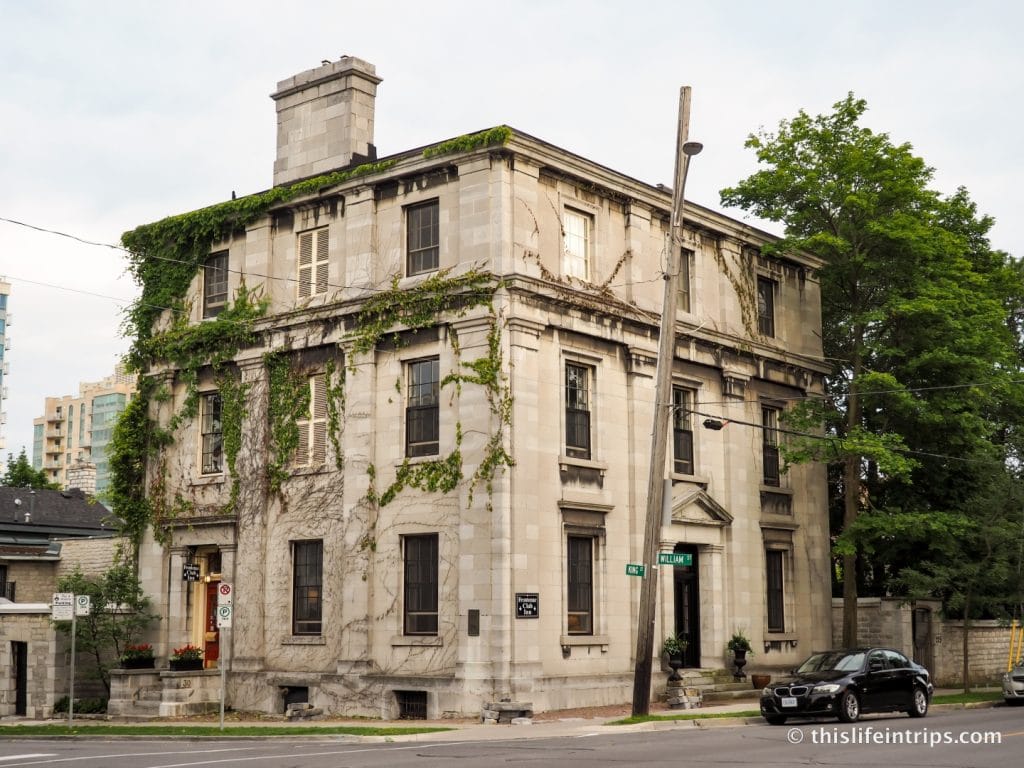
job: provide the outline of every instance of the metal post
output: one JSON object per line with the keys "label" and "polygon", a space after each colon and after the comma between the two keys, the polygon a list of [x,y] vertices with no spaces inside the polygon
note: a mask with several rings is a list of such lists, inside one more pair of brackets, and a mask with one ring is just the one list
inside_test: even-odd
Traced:
{"label": "metal post", "polygon": [[71,649],[70,650],[70,672],[69,691],[68,724],[69,728],[73,726],[74,702],[74,688],[76,661],[77,610],[76,601],[76,595],[72,599]]}
{"label": "metal post", "polygon": [[700,151],[701,145],[687,143],[691,88],[683,85],[680,92],[671,234],[671,241],[666,260],[667,265],[657,364],[654,416],[643,553],[644,574],[642,580],[637,625],[637,636],[632,715],[647,715],[649,711],[658,571],[656,561],[661,525],[669,419],[671,412],[671,377],[675,352],[675,333],[678,287],[678,260],[682,246],[684,192],[689,156]]}
{"label": "metal post", "polygon": [[[220,669],[220,699],[219,718],[220,730],[224,730],[225,703],[226,693],[226,664],[225,653],[221,653],[218,662]],[[227,643],[220,643],[226,650]],[[226,628],[223,628],[219,631],[223,634]]]}

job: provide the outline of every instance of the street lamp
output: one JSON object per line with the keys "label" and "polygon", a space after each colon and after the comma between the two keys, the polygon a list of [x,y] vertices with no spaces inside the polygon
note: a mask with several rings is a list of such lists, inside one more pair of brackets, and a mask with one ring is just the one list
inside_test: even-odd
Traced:
{"label": "street lamp", "polygon": [[633,715],[647,715],[649,710],[657,585],[656,557],[661,525],[665,487],[664,476],[667,448],[669,420],[671,412],[671,377],[675,352],[675,332],[679,269],[678,262],[682,247],[684,195],[689,159],[704,149],[701,143],[688,141],[688,132],[691,88],[683,85],[680,92],[670,249],[668,254],[657,363],[655,404],[643,553],[644,568],[637,624],[637,638],[632,711]]}

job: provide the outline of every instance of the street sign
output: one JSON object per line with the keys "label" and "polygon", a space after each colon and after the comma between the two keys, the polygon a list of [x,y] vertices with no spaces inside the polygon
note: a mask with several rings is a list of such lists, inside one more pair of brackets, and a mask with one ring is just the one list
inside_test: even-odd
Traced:
{"label": "street sign", "polygon": [[664,565],[692,566],[692,553],[659,553],[658,558],[658,565]]}
{"label": "street sign", "polygon": [[226,582],[221,582],[218,588],[218,606],[229,606],[233,604],[233,589],[231,584]]}
{"label": "street sign", "polygon": [[217,610],[217,628],[230,628],[232,625],[232,619],[233,609],[231,605],[218,605]]}
{"label": "street sign", "polygon": [[185,563],[182,567],[182,580],[188,582],[196,582],[200,581],[200,565],[193,563]]}
{"label": "street sign", "polygon": [[91,599],[89,595],[77,595],[75,599],[75,616],[86,616],[91,614]]}
{"label": "street sign", "polygon": [[53,593],[51,612],[51,618],[55,621],[69,621],[73,619],[74,615],[74,601],[75,595],[72,593]]}
{"label": "street sign", "polygon": [[626,575],[635,576],[644,576],[645,570],[645,566],[642,564],[626,564]]}

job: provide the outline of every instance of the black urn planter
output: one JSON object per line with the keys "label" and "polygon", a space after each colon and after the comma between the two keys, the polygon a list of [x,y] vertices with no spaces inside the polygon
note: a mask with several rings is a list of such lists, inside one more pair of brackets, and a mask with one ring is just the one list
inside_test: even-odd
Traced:
{"label": "black urn planter", "polygon": [[733,650],[734,656],[733,662],[734,664],[734,679],[739,680],[744,680],[746,675],[743,669],[747,662],[746,656],[747,652],[746,650]]}
{"label": "black urn planter", "polygon": [[130,658],[128,659],[122,659],[120,663],[120,668],[128,670],[141,669],[155,669],[155,658]]}
{"label": "black urn planter", "polygon": [[169,667],[171,671],[201,671],[204,667],[204,663],[202,659],[171,659],[169,662]]}
{"label": "black urn planter", "polygon": [[682,652],[674,654],[666,653],[667,662],[672,671],[668,679],[670,681],[678,681],[683,679],[678,670],[685,665]]}

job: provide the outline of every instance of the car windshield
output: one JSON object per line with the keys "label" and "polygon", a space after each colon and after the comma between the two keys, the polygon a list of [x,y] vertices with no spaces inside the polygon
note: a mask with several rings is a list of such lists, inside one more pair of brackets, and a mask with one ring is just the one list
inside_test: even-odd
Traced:
{"label": "car windshield", "polygon": [[865,656],[863,652],[848,653],[844,652],[827,652],[813,655],[797,668],[797,673],[803,674],[817,672],[828,672],[833,671],[850,672],[859,670],[863,665]]}

